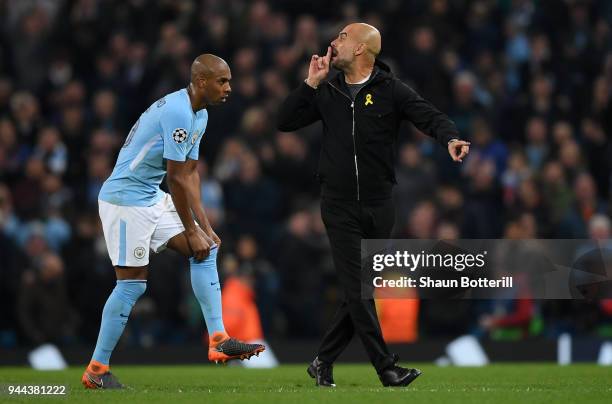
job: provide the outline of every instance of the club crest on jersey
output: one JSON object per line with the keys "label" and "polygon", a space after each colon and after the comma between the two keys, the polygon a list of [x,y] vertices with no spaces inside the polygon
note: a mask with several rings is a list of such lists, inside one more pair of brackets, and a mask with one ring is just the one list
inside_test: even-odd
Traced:
{"label": "club crest on jersey", "polygon": [[187,138],[188,134],[186,130],[182,128],[178,128],[173,131],[172,136],[175,142],[179,144],[184,142]]}
{"label": "club crest on jersey", "polygon": [[136,247],[134,251],[134,255],[137,259],[141,259],[145,256],[145,252],[146,252],[144,247]]}
{"label": "club crest on jersey", "polygon": [[191,144],[194,145],[196,142],[198,138],[199,134],[196,130],[193,135],[191,140]]}

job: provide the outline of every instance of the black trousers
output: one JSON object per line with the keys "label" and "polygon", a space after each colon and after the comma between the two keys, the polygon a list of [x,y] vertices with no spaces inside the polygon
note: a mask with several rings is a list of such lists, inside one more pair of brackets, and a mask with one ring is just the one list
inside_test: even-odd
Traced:
{"label": "black trousers", "polygon": [[345,295],[320,345],[318,356],[321,361],[333,363],[347,346],[355,333],[359,336],[373,365],[379,373],[387,367],[395,363],[394,357],[389,352],[383,338],[373,299],[362,299],[361,290],[361,238],[389,238],[394,222],[394,209],[392,200],[388,199],[366,202],[323,199],[321,205],[321,214],[330,241],[334,263],[339,281]]}

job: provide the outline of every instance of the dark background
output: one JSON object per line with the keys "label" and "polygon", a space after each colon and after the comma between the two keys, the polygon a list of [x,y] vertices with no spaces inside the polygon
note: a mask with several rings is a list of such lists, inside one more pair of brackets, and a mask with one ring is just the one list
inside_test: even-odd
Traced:
{"label": "dark background", "polygon": [[[407,238],[609,238],[612,117],[612,3],[607,1],[449,0],[415,1],[292,1],[0,0],[0,348],[13,349],[51,341],[66,347],[94,344],[103,305],[114,284],[114,273],[107,254],[97,213],[97,193],[110,172],[127,132],[143,110],[157,98],[188,85],[191,60],[205,51],[225,58],[231,66],[233,94],[227,104],[210,110],[209,124],[201,148],[202,195],[209,217],[223,242],[220,270],[222,277],[229,269],[253,278],[256,298],[266,338],[285,340],[319,338],[339,299],[328,243],[320,217],[315,173],[321,134],[319,123],[296,133],[278,133],[275,128],[276,110],[287,93],[304,79],[310,54],[321,53],[347,22],[364,21],[379,27],[383,37],[382,59],[391,65],[394,72],[455,121],[463,138],[472,142],[470,155],[460,166],[452,163],[445,150],[407,124],[401,130],[398,144],[395,236]],[[524,299],[504,302],[420,302],[419,339],[447,338],[468,332],[487,340],[506,324],[521,330],[512,339],[553,339],[563,331],[585,336],[610,336],[611,302],[535,301]],[[187,261],[169,252],[152,258],[148,290],[135,307],[124,341],[125,345],[147,347],[199,342],[202,332],[202,318],[189,286]],[[499,322],[495,327],[482,327],[482,316],[494,316]]]}

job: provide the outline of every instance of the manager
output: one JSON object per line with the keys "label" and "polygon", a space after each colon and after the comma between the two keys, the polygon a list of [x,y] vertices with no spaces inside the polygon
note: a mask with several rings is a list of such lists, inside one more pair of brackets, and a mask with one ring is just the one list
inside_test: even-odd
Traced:
{"label": "manager", "polygon": [[[278,127],[280,131],[293,131],[322,119],[324,132],[317,175],[321,184],[321,212],[330,242],[337,275],[345,296],[322,341],[317,356],[308,368],[309,375],[316,379],[317,386],[334,387],[332,365],[357,332],[381,381],[384,386],[406,386],[422,373],[417,369],[409,369],[397,366],[398,356],[390,353],[383,339],[373,299],[363,299],[361,295],[361,238],[389,238],[394,221],[394,209],[391,197],[392,188],[396,181],[394,172],[395,148],[400,122],[407,120],[424,133],[434,138],[447,149],[452,159],[460,163],[469,151],[469,143],[461,140],[453,122],[391,73],[389,67],[376,58],[381,51],[381,35],[375,27],[361,22],[346,26],[332,42],[325,56],[312,55],[306,80],[290,94],[280,107]],[[329,75],[330,65],[338,71]]]}

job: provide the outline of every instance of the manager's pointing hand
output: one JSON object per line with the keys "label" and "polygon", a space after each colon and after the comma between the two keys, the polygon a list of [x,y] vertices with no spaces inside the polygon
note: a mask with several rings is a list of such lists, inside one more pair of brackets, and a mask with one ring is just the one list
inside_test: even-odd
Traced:
{"label": "manager's pointing hand", "polygon": [[456,139],[452,139],[448,144],[448,150],[451,157],[454,161],[458,162],[462,162],[462,159],[469,153],[469,149],[470,143],[462,140]]}

